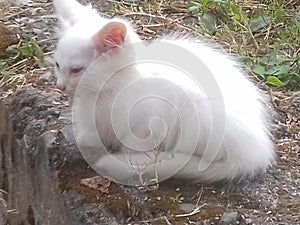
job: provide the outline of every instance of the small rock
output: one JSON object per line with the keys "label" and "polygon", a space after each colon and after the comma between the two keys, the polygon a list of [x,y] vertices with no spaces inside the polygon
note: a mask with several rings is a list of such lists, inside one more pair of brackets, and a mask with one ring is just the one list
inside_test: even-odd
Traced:
{"label": "small rock", "polygon": [[226,212],[224,212],[220,220],[219,225],[225,225],[236,224],[236,223],[238,219],[238,212],[228,211]]}
{"label": "small rock", "polygon": [[187,212],[192,212],[196,207],[196,205],[195,204],[187,203],[181,203],[179,206],[181,210],[183,210]]}
{"label": "small rock", "polygon": [[251,224],[252,222],[253,221],[249,218],[248,217],[245,221],[246,224]]}
{"label": "small rock", "polygon": [[42,33],[43,31],[42,30],[37,28],[33,28],[32,30],[36,35],[37,33],[37,35]]}
{"label": "small rock", "polygon": [[47,112],[46,113],[47,116],[53,116],[58,118],[60,114],[60,110],[58,108],[52,107],[54,108],[49,108]]}
{"label": "small rock", "polygon": [[206,220],[208,219],[202,221],[202,225],[211,225],[211,224],[210,220]]}
{"label": "small rock", "polygon": [[300,104],[300,92],[296,92],[293,96],[291,100],[291,101],[293,105],[297,105]]}
{"label": "small rock", "polygon": [[297,193],[293,192],[295,193],[291,193],[292,198],[293,197],[297,197]]}
{"label": "small rock", "polygon": [[2,57],[6,55],[5,50],[6,50],[8,46],[18,43],[18,41],[17,39],[8,28],[1,23],[0,24],[0,57]]}
{"label": "small rock", "polygon": [[52,67],[54,63],[54,59],[53,58],[49,56],[45,56],[44,59],[46,67],[47,66]]}
{"label": "small rock", "polygon": [[53,82],[55,80],[55,76],[49,71],[46,72],[39,77],[39,82],[42,83],[46,83]]}

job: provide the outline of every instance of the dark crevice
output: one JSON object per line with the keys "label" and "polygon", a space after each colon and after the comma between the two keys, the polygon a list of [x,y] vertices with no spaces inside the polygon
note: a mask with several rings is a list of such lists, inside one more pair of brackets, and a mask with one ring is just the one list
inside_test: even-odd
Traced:
{"label": "dark crevice", "polygon": [[1,154],[0,152],[1,158],[1,164],[0,162],[1,167],[1,171],[2,175],[1,179],[2,179],[0,184],[0,188],[3,190],[8,191],[8,179],[7,175],[6,160],[5,145],[5,141],[1,136],[0,141],[0,146]]}
{"label": "dark crevice", "polygon": [[35,218],[33,209],[31,205],[28,207],[27,215],[28,223],[28,224],[33,225],[35,225]]}

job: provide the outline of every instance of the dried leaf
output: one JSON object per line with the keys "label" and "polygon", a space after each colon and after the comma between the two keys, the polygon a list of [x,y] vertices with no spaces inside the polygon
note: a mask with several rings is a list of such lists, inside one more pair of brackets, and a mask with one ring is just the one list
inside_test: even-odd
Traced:
{"label": "dried leaf", "polygon": [[111,181],[101,176],[94,176],[96,177],[82,179],[80,180],[80,184],[99,191],[102,193],[108,194],[109,192],[109,188],[111,184]]}

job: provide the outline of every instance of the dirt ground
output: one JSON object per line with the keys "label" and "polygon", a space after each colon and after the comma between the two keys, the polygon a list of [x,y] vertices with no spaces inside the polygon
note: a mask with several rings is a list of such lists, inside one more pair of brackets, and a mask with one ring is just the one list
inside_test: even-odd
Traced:
{"label": "dirt ground", "polygon": [[[122,186],[112,183],[109,190],[109,194],[104,194],[80,184],[80,179],[96,175],[94,171],[88,169],[84,163],[76,168],[65,172],[60,177],[60,182],[59,186],[64,193],[65,189],[76,198],[80,195],[84,202],[91,204],[102,204],[111,213],[123,218],[124,224],[271,224],[293,225],[300,224],[300,128],[299,120],[300,116],[300,92],[284,92],[263,86],[264,91],[270,96],[270,108],[274,109],[273,121],[271,126],[277,155],[277,163],[269,170],[265,176],[258,177],[254,180],[246,180],[228,184],[204,185],[199,184],[191,186],[185,184],[179,185],[172,181],[167,182],[155,187],[136,189]],[[52,93],[54,88],[52,60],[51,58],[57,39],[55,34],[56,22],[51,1],[45,0],[38,0],[18,6],[12,6],[0,21],[22,39],[29,37],[36,37],[39,45],[45,54],[45,68],[30,67],[31,61],[27,60],[20,69],[20,75],[25,74],[17,85],[3,87],[4,93],[13,93],[21,86],[22,82],[29,84],[40,93]],[[185,8],[176,7],[176,10],[164,11],[160,17],[150,18],[151,16],[132,13],[125,14],[126,19],[132,20],[137,30],[146,40],[175,29],[181,32],[192,32],[197,34],[191,22],[193,19],[188,17],[179,19],[178,17]],[[119,10],[124,14],[124,8],[118,5],[118,1],[107,1],[93,0],[92,3],[103,15],[108,16],[114,15]],[[57,110],[68,109],[68,97],[62,96],[60,102],[63,106]],[[105,224],[103,223],[90,223],[86,220],[81,224]],[[174,18],[178,18],[178,22],[174,23]],[[170,3],[170,10],[174,6]],[[130,3],[124,3],[126,7]],[[31,109],[37,109],[33,105]],[[70,200],[68,204],[73,204]],[[18,96],[27,96],[23,94]]]}

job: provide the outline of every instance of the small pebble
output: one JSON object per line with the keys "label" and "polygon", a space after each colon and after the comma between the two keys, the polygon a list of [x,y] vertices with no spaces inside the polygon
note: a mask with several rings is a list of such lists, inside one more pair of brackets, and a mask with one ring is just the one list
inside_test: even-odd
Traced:
{"label": "small pebble", "polygon": [[245,221],[246,224],[251,224],[252,222],[253,221],[249,218],[248,217]]}
{"label": "small pebble", "polygon": [[181,203],[179,206],[181,210],[183,210],[187,212],[192,212],[196,207],[196,205],[195,204],[187,203]]}
{"label": "small pebble", "polygon": [[226,225],[235,224],[237,222],[238,218],[238,212],[230,211],[226,211],[228,212],[224,212],[220,220],[220,223],[218,224],[222,225]]}
{"label": "small pebble", "polygon": [[33,28],[32,30],[35,34],[39,35],[37,34],[40,34],[44,32],[42,30],[37,28]]}
{"label": "small pebble", "polygon": [[55,76],[49,71],[46,72],[39,77],[39,82],[44,83],[50,82],[55,80]]}
{"label": "small pebble", "polygon": [[44,59],[46,67],[47,66],[52,67],[54,64],[54,59],[53,58],[49,56],[45,56]]}
{"label": "small pebble", "polygon": [[295,193],[291,193],[291,196],[296,197],[297,197],[297,193],[293,192]]}

